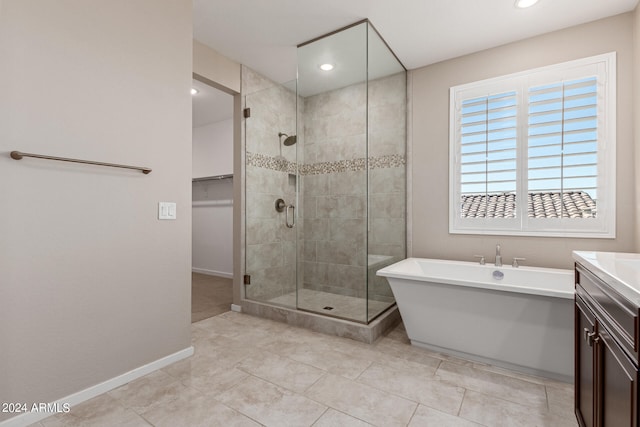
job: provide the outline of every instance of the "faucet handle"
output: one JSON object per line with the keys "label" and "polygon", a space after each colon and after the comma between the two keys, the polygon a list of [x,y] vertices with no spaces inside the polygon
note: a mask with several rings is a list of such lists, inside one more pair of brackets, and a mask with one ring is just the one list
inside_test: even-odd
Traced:
{"label": "faucet handle", "polygon": [[482,265],[485,265],[485,259],[484,255],[474,255],[474,258],[480,258],[479,262],[481,266]]}
{"label": "faucet handle", "polygon": [[519,267],[519,265],[518,261],[522,261],[526,260],[526,258],[516,257],[513,258],[512,267],[517,268]]}

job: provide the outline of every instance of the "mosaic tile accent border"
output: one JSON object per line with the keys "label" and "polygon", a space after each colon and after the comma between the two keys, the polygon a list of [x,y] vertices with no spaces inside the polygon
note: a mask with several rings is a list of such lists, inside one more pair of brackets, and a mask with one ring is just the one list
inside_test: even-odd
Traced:
{"label": "mosaic tile accent border", "polygon": [[406,159],[404,155],[395,154],[391,155],[387,155],[376,157],[369,157],[369,168],[372,169],[402,167],[406,165]]}
{"label": "mosaic tile accent border", "polygon": [[257,153],[246,152],[246,163],[251,166],[257,167],[294,174],[297,174],[297,163],[289,161],[283,158],[278,158]]}
{"label": "mosaic tile accent border", "polygon": [[309,164],[301,164],[301,175],[315,175],[353,171],[358,171],[365,170],[366,166],[366,162],[364,158],[360,158],[356,159],[344,160],[329,162],[324,162]]}
{"label": "mosaic tile accent border", "polygon": [[[299,171],[300,175],[316,175],[345,172],[353,172],[366,170],[367,164],[367,159],[363,158],[343,160],[329,162],[324,162],[299,165]],[[298,167],[297,163],[256,153],[246,152],[246,161],[248,165],[258,167],[295,174]],[[368,158],[369,168],[374,169],[402,167],[406,164],[406,160],[405,156],[394,154]]]}

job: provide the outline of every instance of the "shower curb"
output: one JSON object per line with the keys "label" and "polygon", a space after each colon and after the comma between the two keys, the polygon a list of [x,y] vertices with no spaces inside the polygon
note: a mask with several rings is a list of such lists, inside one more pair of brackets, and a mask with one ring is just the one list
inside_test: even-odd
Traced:
{"label": "shower curb", "polygon": [[242,300],[242,313],[281,322],[294,326],[301,327],[325,334],[348,338],[369,344],[373,343],[386,332],[397,325],[401,319],[397,305],[393,306],[379,316],[369,324],[365,324],[324,316],[309,312],[305,312],[278,306],[271,305],[248,300]]}

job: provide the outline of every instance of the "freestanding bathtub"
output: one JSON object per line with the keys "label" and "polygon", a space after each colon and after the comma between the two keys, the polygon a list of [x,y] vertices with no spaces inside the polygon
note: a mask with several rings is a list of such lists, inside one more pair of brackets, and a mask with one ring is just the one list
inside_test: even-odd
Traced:
{"label": "freestanding bathtub", "polygon": [[409,258],[377,271],[377,275],[386,277],[390,284],[409,338],[414,345],[435,351],[525,372],[566,381],[573,379],[574,274],[572,270],[508,266],[496,267],[492,264],[481,265],[477,263],[429,259]]}

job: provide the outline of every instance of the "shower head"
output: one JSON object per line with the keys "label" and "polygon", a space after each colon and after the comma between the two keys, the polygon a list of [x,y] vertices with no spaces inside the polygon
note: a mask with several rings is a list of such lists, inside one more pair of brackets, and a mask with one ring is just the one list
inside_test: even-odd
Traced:
{"label": "shower head", "polygon": [[297,143],[297,139],[296,135],[294,135],[290,136],[284,133],[280,132],[278,133],[279,137],[285,136],[286,137],[283,143],[286,146],[291,146]]}
{"label": "shower head", "polygon": [[293,136],[289,136],[284,140],[283,144],[286,146],[291,146],[295,144],[296,144],[297,140],[296,135],[291,135]]}

